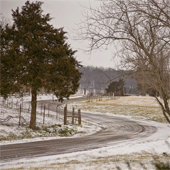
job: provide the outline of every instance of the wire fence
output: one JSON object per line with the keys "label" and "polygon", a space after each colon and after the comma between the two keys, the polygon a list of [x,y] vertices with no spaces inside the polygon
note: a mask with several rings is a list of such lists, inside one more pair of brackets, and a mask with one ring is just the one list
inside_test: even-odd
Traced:
{"label": "wire fence", "polygon": [[[6,100],[2,99],[1,102],[0,102],[3,107],[3,108],[8,109],[8,111],[3,109],[1,109],[0,124],[6,124],[10,121],[12,120],[14,122],[18,123],[18,126],[29,124],[31,116],[31,112],[32,108],[31,106],[31,102],[25,101],[21,98],[19,99],[7,98]],[[47,118],[57,119],[55,120],[63,119],[63,123],[66,125],[67,124],[73,124],[77,122],[79,124],[81,124],[80,117],[81,117],[79,111],[76,113],[74,108],[67,110],[67,114],[66,115],[65,109],[66,105],[65,107],[60,104],[59,103],[54,101],[50,101],[49,103],[45,104],[41,101],[38,101],[37,103],[36,114],[42,117],[42,119],[41,123],[44,124],[45,124]],[[9,113],[4,113],[7,112]]]}

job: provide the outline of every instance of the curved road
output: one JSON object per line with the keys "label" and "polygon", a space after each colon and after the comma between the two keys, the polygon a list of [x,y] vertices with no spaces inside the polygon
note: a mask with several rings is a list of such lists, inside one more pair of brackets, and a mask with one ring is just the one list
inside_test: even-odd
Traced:
{"label": "curved road", "polygon": [[[134,121],[119,117],[99,114],[85,113],[82,112],[82,119],[98,124],[101,128],[101,130],[94,134],[88,136],[73,138],[64,138],[44,141],[40,141],[27,143],[4,145],[1,146],[1,162],[7,162],[13,160],[25,158],[39,157],[40,156],[55,155],[74,152],[100,148],[106,146],[115,145],[118,143],[129,140],[136,140],[147,137],[151,135],[157,131],[156,127],[145,124],[140,123],[136,120]],[[50,108],[55,110],[55,107],[60,103],[49,101],[43,101],[45,104],[49,103],[54,106]],[[78,99],[74,99],[70,101],[77,100]]]}

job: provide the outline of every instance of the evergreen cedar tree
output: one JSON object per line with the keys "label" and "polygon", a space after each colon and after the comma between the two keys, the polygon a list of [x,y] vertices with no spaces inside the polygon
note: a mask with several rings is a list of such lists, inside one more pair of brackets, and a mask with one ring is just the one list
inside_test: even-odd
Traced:
{"label": "evergreen cedar tree", "polygon": [[81,66],[79,62],[74,58],[75,53],[66,42],[67,38],[62,28],[56,29],[48,23],[51,19],[49,14],[44,15],[42,14],[43,10],[41,8],[42,2],[36,2],[31,3],[27,1],[20,12],[18,7],[12,14],[14,22],[11,28],[7,24],[5,28],[1,28],[1,70],[1,93],[5,98],[10,93],[19,92],[23,86],[31,87],[32,97],[32,107],[30,124],[30,128],[36,129],[36,114],[37,92],[40,88],[44,87],[48,92],[53,92],[62,102],[64,97],[68,98],[72,94],[76,92],[79,86],[79,79],[81,78],[81,74],[79,70]]}
{"label": "evergreen cedar tree", "polygon": [[111,82],[108,86],[108,88],[106,88],[106,93],[114,93],[115,96],[124,96],[125,94],[124,95],[125,91],[125,86],[124,88],[125,84],[125,81],[124,80],[120,78],[119,81],[115,81]]}

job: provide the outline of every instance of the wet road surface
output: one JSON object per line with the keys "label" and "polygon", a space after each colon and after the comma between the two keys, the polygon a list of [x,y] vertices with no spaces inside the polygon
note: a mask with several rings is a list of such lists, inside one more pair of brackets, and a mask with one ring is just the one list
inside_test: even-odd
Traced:
{"label": "wet road surface", "polygon": [[[131,140],[136,141],[134,140],[142,139],[151,135],[157,131],[156,127],[136,121],[129,120],[125,118],[121,118],[117,116],[113,116],[98,114],[87,113],[81,112],[83,120],[92,122],[99,125],[101,128],[101,130],[91,135],[87,136],[72,138],[65,138],[43,141],[41,141],[26,143],[3,145],[0,146],[1,154],[0,152],[1,162],[7,162],[12,160],[16,160],[24,158],[28,158],[44,156],[55,155],[80,151],[84,151],[114,145],[124,141]],[[58,102],[46,101],[40,101],[44,103],[49,103],[55,107],[49,107],[55,111],[56,105],[60,105]],[[73,99],[76,100],[78,99]],[[69,101],[64,101],[67,102]]]}

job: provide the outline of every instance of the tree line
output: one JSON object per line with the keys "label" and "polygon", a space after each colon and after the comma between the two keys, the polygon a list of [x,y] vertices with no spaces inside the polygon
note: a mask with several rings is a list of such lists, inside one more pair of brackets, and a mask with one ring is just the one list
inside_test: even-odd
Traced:
{"label": "tree line", "polygon": [[83,66],[80,70],[80,71],[82,74],[82,76],[79,82],[80,83],[80,87],[79,88],[83,90],[84,89],[89,91],[90,92],[101,93],[101,92],[105,93],[106,92],[106,88],[108,88],[109,84],[113,83],[114,82],[119,82],[119,81],[121,78],[124,82],[125,92],[129,94],[140,94],[140,90],[138,88],[137,90],[137,85],[135,79],[130,75],[129,74],[130,71],[126,70],[127,71],[121,70],[116,70],[112,68],[108,68],[89,66]]}

